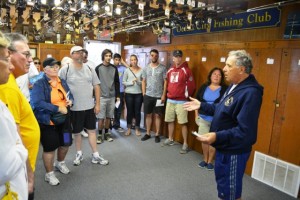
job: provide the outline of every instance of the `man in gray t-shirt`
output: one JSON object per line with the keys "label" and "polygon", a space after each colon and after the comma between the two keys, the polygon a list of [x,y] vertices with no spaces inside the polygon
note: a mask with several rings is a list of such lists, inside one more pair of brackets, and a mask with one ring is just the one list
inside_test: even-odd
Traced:
{"label": "man in gray t-shirt", "polygon": [[[73,105],[71,108],[71,118],[73,129],[73,133],[75,137],[75,145],[77,153],[73,164],[77,166],[80,165],[83,159],[83,155],[81,150],[81,146],[82,140],[80,132],[85,128],[87,130],[89,139],[89,143],[93,152],[92,159],[92,163],[96,164],[107,165],[109,162],[99,155],[97,148],[96,139],[96,123],[95,125],[96,118],[95,114],[98,114],[100,110],[100,82],[94,70],[87,66],[83,65],[83,48],[79,46],[75,46],[71,48],[70,55],[72,62],[71,62],[60,69],[59,74],[60,78],[66,80],[67,83],[73,95],[74,99]],[[93,91],[95,94],[95,101],[93,95]]]}
{"label": "man in gray t-shirt", "polygon": [[101,83],[100,107],[100,113],[96,116],[98,119],[98,124],[99,134],[97,138],[97,142],[98,144],[102,143],[102,131],[104,124],[105,120],[105,125],[104,129],[105,129],[104,139],[112,143],[113,139],[109,130],[111,121],[114,117],[115,102],[120,100],[120,84],[118,72],[117,68],[113,65],[110,62],[112,58],[112,51],[108,49],[104,49],[102,53],[102,59],[103,63],[102,63],[95,68],[96,73],[98,76]]}
{"label": "man in gray t-shirt", "polygon": [[142,92],[144,96],[144,113],[146,116],[146,123],[147,131],[145,135],[141,138],[142,142],[151,138],[151,134],[150,134],[152,123],[152,113],[155,113],[155,123],[156,127],[155,140],[156,144],[160,142],[159,131],[160,133],[161,118],[163,114],[164,110],[164,104],[166,97],[166,74],[167,70],[166,67],[158,62],[159,56],[159,52],[155,49],[150,50],[150,56],[151,62],[143,69],[142,80]]}

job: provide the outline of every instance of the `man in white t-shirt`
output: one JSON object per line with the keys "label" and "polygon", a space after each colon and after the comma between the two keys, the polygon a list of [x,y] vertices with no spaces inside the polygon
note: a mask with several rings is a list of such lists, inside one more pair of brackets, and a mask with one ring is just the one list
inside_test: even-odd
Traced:
{"label": "man in white t-shirt", "polygon": [[[95,70],[96,67],[95,63],[89,60],[88,59],[88,51],[85,49],[82,50],[83,54],[83,64],[89,67],[90,68]],[[88,136],[88,134],[85,129],[83,129],[80,134],[82,135],[82,136],[87,138]]]}
{"label": "man in white t-shirt", "polygon": [[[72,62],[67,66],[62,67],[59,72],[59,76],[66,81],[72,93],[74,98],[74,102],[71,108],[72,116],[71,114],[71,119],[73,127],[73,133],[75,137],[75,145],[77,153],[75,159],[72,163],[76,166],[80,165],[83,158],[83,154],[81,148],[82,139],[80,133],[84,128],[87,130],[89,142],[93,153],[92,156],[92,163],[96,164],[107,165],[109,162],[99,155],[97,148],[96,139],[96,117],[95,115],[99,113],[100,109],[100,82],[94,70],[87,66],[83,64],[83,56],[84,54],[82,46],[75,46],[71,48],[70,55]],[[95,93],[95,99],[94,101],[93,92]]]}

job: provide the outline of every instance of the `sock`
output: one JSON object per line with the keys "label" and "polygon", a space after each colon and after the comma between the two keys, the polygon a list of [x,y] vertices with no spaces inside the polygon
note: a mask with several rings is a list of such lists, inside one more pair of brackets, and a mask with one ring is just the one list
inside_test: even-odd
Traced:
{"label": "sock", "polygon": [[99,157],[99,153],[98,152],[94,152],[93,155],[93,157]]}
{"label": "sock", "polygon": [[97,130],[99,131],[99,135],[102,135],[102,129]]}
{"label": "sock", "polygon": [[82,155],[82,151],[80,150],[81,151],[77,151],[77,155],[78,154]]}
{"label": "sock", "polygon": [[46,175],[54,174],[54,171],[52,171],[45,174],[48,174]]}
{"label": "sock", "polygon": [[105,128],[105,133],[108,133],[108,129]]}
{"label": "sock", "polygon": [[65,163],[64,159],[63,161],[58,161],[57,159],[57,163],[60,164]]}

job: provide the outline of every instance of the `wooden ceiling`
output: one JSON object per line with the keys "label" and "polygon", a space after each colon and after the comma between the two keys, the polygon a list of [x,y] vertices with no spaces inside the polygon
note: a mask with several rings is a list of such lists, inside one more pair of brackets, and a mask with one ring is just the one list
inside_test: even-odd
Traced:
{"label": "wooden ceiling", "polygon": [[260,9],[266,7],[283,6],[288,4],[299,3],[299,1],[293,0],[280,1],[268,0],[261,0],[257,1],[253,0],[61,0],[33,0],[0,0],[1,12],[1,17],[0,26],[2,31],[24,32],[24,26],[30,34],[37,37],[47,37],[58,33],[76,35],[85,34],[92,32],[96,35],[97,33],[106,31],[113,35],[122,32],[135,32],[145,30],[153,30],[153,33],[158,34],[161,27],[167,26],[173,28],[176,24],[183,23],[191,25],[198,20],[205,20],[235,13],[247,11],[249,9]]}

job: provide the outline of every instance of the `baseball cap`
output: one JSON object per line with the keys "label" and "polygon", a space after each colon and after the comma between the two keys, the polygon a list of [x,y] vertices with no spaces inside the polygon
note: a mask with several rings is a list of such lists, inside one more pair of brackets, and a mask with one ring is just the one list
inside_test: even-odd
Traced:
{"label": "baseball cap", "polygon": [[70,51],[70,54],[74,54],[73,53],[78,51],[82,51],[84,49],[80,46],[73,46]]}
{"label": "baseball cap", "polygon": [[181,50],[176,50],[174,51],[173,52],[173,56],[176,57],[182,57],[183,54]]}
{"label": "baseball cap", "polygon": [[50,57],[51,58],[46,58],[43,62],[43,66],[44,68],[48,66],[52,66],[56,64],[60,65],[60,61],[55,60],[54,58]]}

